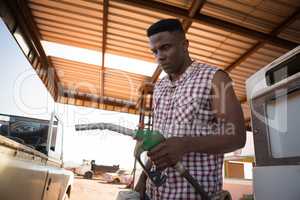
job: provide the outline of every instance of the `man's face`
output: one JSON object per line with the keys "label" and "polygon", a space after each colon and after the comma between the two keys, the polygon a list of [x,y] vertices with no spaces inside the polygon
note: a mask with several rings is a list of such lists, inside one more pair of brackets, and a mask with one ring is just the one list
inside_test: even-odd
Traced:
{"label": "man's face", "polygon": [[185,56],[185,51],[187,50],[186,43],[185,39],[177,32],[170,32],[164,31],[166,32],[161,32],[153,35],[149,37],[150,43],[150,47],[155,57],[157,62],[163,69],[167,74],[174,74],[178,73],[183,65]]}

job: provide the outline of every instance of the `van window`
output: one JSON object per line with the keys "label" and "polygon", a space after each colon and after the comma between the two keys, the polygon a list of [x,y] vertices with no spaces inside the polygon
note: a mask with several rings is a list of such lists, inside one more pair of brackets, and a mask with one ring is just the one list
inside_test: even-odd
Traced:
{"label": "van window", "polygon": [[46,153],[47,138],[49,126],[49,121],[23,117],[16,116],[12,116],[0,115],[0,134],[19,143],[20,143],[37,150],[43,153]]}
{"label": "van window", "polygon": [[266,81],[268,86],[273,85],[295,74],[300,72],[300,65],[299,67],[300,59],[300,53],[299,53],[288,60],[282,63],[277,66],[266,72]]}
{"label": "van window", "polygon": [[300,157],[300,147],[299,143],[300,139],[299,129],[300,129],[299,119],[300,105],[299,107],[300,97],[300,90],[288,94],[287,96],[283,96],[271,101],[267,102],[267,106],[266,109],[268,117],[268,130],[271,149],[272,155],[275,158]]}
{"label": "van window", "polygon": [[7,136],[9,135],[9,119],[10,119],[9,117],[4,115],[0,115],[0,135]]}

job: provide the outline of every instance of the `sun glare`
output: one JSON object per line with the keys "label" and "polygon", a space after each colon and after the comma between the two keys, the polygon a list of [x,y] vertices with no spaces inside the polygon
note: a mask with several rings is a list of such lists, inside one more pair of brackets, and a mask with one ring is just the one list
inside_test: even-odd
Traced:
{"label": "sun glare", "polygon": [[[71,60],[100,66],[102,62],[102,56],[101,52],[86,49],[82,48],[65,45],[47,41],[41,41],[47,55]],[[105,67],[121,70],[128,72],[149,76],[152,76],[155,70],[157,65],[153,63],[135,59],[116,55],[105,53]]]}

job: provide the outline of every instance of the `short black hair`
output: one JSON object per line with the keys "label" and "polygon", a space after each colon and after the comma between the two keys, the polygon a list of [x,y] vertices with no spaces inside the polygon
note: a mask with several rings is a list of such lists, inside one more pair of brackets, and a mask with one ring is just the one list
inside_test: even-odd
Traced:
{"label": "short black hair", "polygon": [[181,22],[177,19],[164,19],[160,20],[151,25],[147,30],[147,36],[149,37],[160,32],[168,31],[171,32],[176,31],[184,33],[184,31]]}

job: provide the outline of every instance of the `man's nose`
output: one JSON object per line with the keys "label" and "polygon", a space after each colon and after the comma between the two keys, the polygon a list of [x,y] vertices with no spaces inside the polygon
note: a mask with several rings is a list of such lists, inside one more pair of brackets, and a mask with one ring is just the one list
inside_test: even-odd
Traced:
{"label": "man's nose", "polygon": [[166,58],[166,56],[164,52],[160,51],[158,51],[157,54],[156,58],[159,63],[165,60]]}

